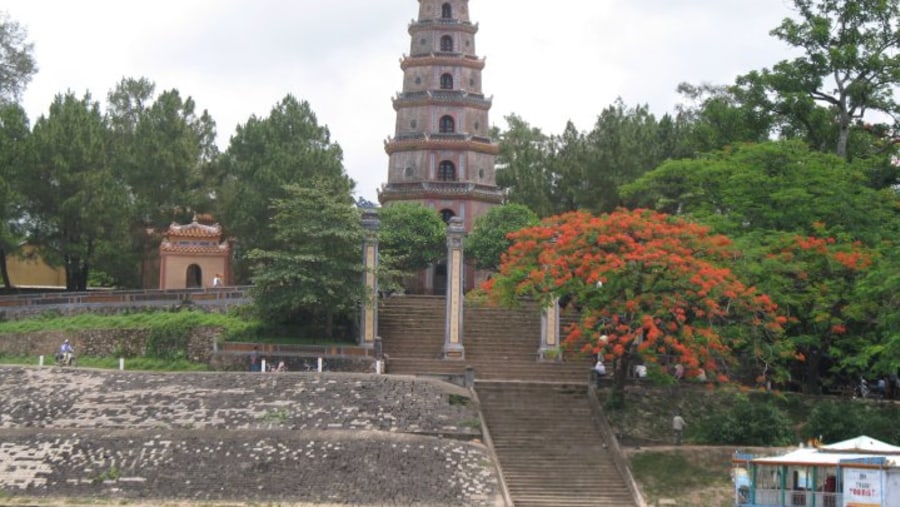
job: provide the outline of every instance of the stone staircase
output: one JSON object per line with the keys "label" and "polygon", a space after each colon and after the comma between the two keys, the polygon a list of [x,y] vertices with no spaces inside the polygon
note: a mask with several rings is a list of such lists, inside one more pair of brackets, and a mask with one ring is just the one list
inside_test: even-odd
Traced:
{"label": "stone staircase", "polygon": [[396,296],[381,301],[379,311],[379,330],[387,360],[387,373],[414,375],[464,375],[466,367],[473,367],[481,410],[515,507],[634,507],[635,502],[594,419],[587,389],[591,364],[589,358],[563,357],[562,361],[539,360],[538,353],[541,340],[541,311],[535,304],[512,309],[465,305],[463,341],[466,357],[463,361],[442,360],[445,326],[445,301],[444,297]]}
{"label": "stone staircase", "polygon": [[392,374],[429,375],[462,375],[468,365],[474,369],[476,380],[517,380],[539,382],[587,383],[591,364],[588,358],[565,357],[563,361],[538,361],[541,333],[541,313],[535,304],[512,309],[467,305],[464,309],[463,343],[466,356],[462,361],[442,360],[445,326],[445,301],[444,297],[396,296],[382,301],[379,310],[379,333],[382,337],[384,353],[388,355],[387,372]]}
{"label": "stone staircase", "polygon": [[593,418],[586,385],[476,381],[476,390],[511,499],[516,507],[616,507],[635,506],[634,501]]}

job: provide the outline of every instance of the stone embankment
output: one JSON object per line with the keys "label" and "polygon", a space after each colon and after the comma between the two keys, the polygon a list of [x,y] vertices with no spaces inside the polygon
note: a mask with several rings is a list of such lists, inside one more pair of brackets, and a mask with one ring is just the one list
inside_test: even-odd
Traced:
{"label": "stone embankment", "polygon": [[88,369],[0,367],[0,497],[38,503],[59,499],[84,502],[93,499],[129,503],[173,501],[188,502],[247,502],[281,504],[332,504],[366,506],[502,506],[495,467],[486,448],[479,443],[478,416],[465,390],[431,380],[355,374],[277,373],[187,373],[171,374],[93,371]]}

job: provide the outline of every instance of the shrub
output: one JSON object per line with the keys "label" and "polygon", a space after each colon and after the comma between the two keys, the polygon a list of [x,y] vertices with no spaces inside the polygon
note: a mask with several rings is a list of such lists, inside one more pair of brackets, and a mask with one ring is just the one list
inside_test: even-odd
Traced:
{"label": "shrub", "polygon": [[150,328],[145,346],[144,355],[149,358],[168,360],[174,360],[183,358],[187,356],[189,340],[194,329],[194,325],[185,321],[172,321]]}
{"label": "shrub", "polygon": [[900,428],[897,423],[900,418],[900,408],[894,405],[874,406],[866,402],[854,401],[834,401],[817,404],[810,413],[808,422],[803,434],[808,438],[818,438],[827,443],[832,443],[864,435],[895,444],[900,443]]}
{"label": "shrub", "polygon": [[770,401],[755,401],[741,395],[733,405],[726,410],[715,413],[700,421],[695,432],[693,432],[694,439],[706,444],[728,445],[780,446],[792,443],[795,439],[789,418]]}

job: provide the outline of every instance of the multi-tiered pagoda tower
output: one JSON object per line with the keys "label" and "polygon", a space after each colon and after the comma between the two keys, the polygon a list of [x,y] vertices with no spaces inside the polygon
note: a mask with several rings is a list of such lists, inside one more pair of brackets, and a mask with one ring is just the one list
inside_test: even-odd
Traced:
{"label": "multi-tiered pagoda tower", "polygon": [[[466,231],[471,230],[474,220],[502,200],[502,193],[496,185],[495,160],[500,148],[489,137],[489,112],[492,101],[482,93],[482,73],[486,62],[476,55],[475,36],[479,28],[469,20],[468,0],[420,0],[419,18],[410,24],[411,47],[409,56],[402,57],[401,67],[404,72],[403,91],[397,95],[393,102],[397,117],[394,137],[386,140],[385,149],[389,156],[388,182],[379,193],[379,201],[386,206],[394,202],[417,202],[436,209],[447,222],[453,217],[461,217]],[[426,290],[441,290],[443,272],[440,265],[429,270],[423,281]],[[473,274],[466,275],[466,285],[472,287]]]}

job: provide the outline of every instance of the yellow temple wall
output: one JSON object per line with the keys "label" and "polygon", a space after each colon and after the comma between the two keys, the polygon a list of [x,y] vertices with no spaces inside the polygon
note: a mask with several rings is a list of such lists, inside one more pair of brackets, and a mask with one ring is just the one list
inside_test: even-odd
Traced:
{"label": "yellow temple wall", "polygon": [[48,265],[37,253],[36,248],[31,245],[24,245],[19,253],[7,256],[7,266],[12,285],[18,287],[35,287],[66,288],[66,274],[64,268],[55,268]]}
{"label": "yellow temple wall", "polygon": [[191,265],[199,266],[201,273],[200,287],[212,287],[214,278],[217,273],[223,276],[223,284],[229,285],[228,256],[206,257],[194,255],[182,255],[165,253],[161,255],[160,270],[160,290],[188,288],[188,271]]}

